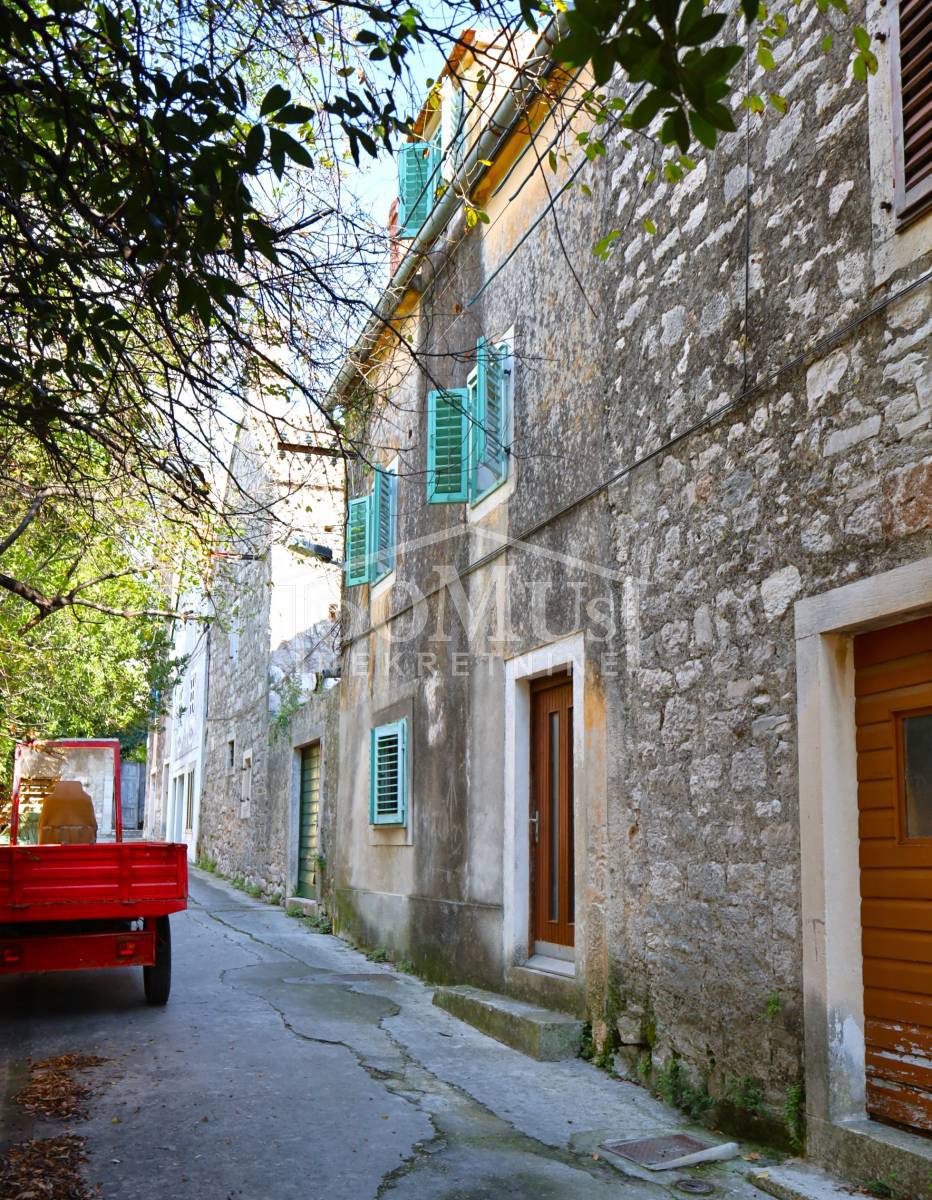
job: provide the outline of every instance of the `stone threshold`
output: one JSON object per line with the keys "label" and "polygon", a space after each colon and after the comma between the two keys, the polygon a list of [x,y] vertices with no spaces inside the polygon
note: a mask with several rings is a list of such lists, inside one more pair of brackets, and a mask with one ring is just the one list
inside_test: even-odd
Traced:
{"label": "stone threshold", "polygon": [[550,975],[555,975],[565,978],[575,978],[575,962],[538,953],[530,957],[523,965],[528,970]]}
{"label": "stone threshold", "polygon": [[576,1057],[582,1040],[583,1023],[574,1017],[495,993],[468,986],[438,987],[433,998],[434,1004],[493,1038],[533,1058],[544,1062]]}

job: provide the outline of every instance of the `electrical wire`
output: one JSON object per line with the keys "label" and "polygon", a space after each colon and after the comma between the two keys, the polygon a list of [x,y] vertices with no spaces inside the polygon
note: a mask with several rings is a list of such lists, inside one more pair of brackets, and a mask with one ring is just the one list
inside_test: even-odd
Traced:
{"label": "electrical wire", "polygon": [[[820,359],[838,342],[893,304],[932,281],[932,270],[924,273],[902,288],[881,299],[862,313],[846,322],[764,376],[750,387],[745,387],[734,397],[652,450],[646,452],[546,517],[535,523],[517,535],[503,540],[501,544],[458,571],[456,577],[460,581],[493,562],[509,549],[519,548],[531,538],[574,510],[584,505],[643,466],[664,455],[687,439],[717,423],[746,404],[749,400],[807,361]],[[344,639],[343,645],[348,646],[414,610],[416,605],[442,592],[446,583],[433,588],[358,634]]]}

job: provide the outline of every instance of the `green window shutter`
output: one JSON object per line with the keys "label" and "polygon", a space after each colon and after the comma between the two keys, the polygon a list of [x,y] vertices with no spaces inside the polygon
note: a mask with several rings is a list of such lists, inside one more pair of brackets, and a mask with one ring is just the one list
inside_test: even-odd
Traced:
{"label": "green window shutter", "polygon": [[372,575],[374,580],[381,579],[390,573],[394,567],[395,547],[396,543],[397,477],[395,473],[376,468],[375,473],[370,524],[370,560],[373,565]]}
{"label": "green window shutter", "polygon": [[444,179],[448,181],[452,180],[461,164],[464,129],[464,111],[463,90],[448,77],[444,81],[441,105],[441,155],[442,159],[441,172]]}
{"label": "green window shutter", "polygon": [[369,582],[371,497],[368,495],[351,499],[348,504],[346,535],[345,568],[347,587],[357,586]]}
{"label": "green window shutter", "polygon": [[428,394],[427,498],[429,503],[453,503],[466,501],[468,493],[468,445],[469,403],[466,389],[431,390]]}
{"label": "green window shutter", "polygon": [[424,142],[403,143],[399,148],[398,156],[399,192],[398,219],[398,237],[414,237],[418,233],[433,205],[437,181],[436,176],[439,159],[439,148],[435,139],[428,143]]}
{"label": "green window shutter", "polygon": [[371,733],[370,768],[370,823],[374,825],[405,825],[407,817],[407,722],[402,720],[394,723],[374,728]]}
{"label": "green window shutter", "polygon": [[508,380],[503,368],[507,351],[503,348],[491,347],[482,336],[477,342],[477,367],[471,379],[474,394],[471,398],[471,410],[473,422],[471,444],[470,499],[474,503],[503,482],[507,476]]}

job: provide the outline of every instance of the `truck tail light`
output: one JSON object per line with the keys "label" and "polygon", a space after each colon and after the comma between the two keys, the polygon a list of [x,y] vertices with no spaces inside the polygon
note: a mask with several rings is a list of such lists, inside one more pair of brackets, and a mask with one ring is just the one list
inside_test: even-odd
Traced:
{"label": "truck tail light", "polygon": [[116,954],[117,958],[126,958],[135,956],[138,952],[137,941],[134,939],[123,939],[117,943]]}
{"label": "truck tail light", "polygon": [[15,965],[22,961],[22,951],[19,947],[11,946],[2,946],[0,949],[0,961],[5,965]]}

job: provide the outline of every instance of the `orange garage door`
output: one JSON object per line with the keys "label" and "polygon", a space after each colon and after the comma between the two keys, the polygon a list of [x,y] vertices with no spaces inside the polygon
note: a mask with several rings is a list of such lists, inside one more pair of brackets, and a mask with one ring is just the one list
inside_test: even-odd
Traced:
{"label": "orange garage door", "polygon": [[871,1116],[932,1132],[932,622],[931,618],[857,636],[855,642],[857,751],[867,1085],[867,1106]]}

